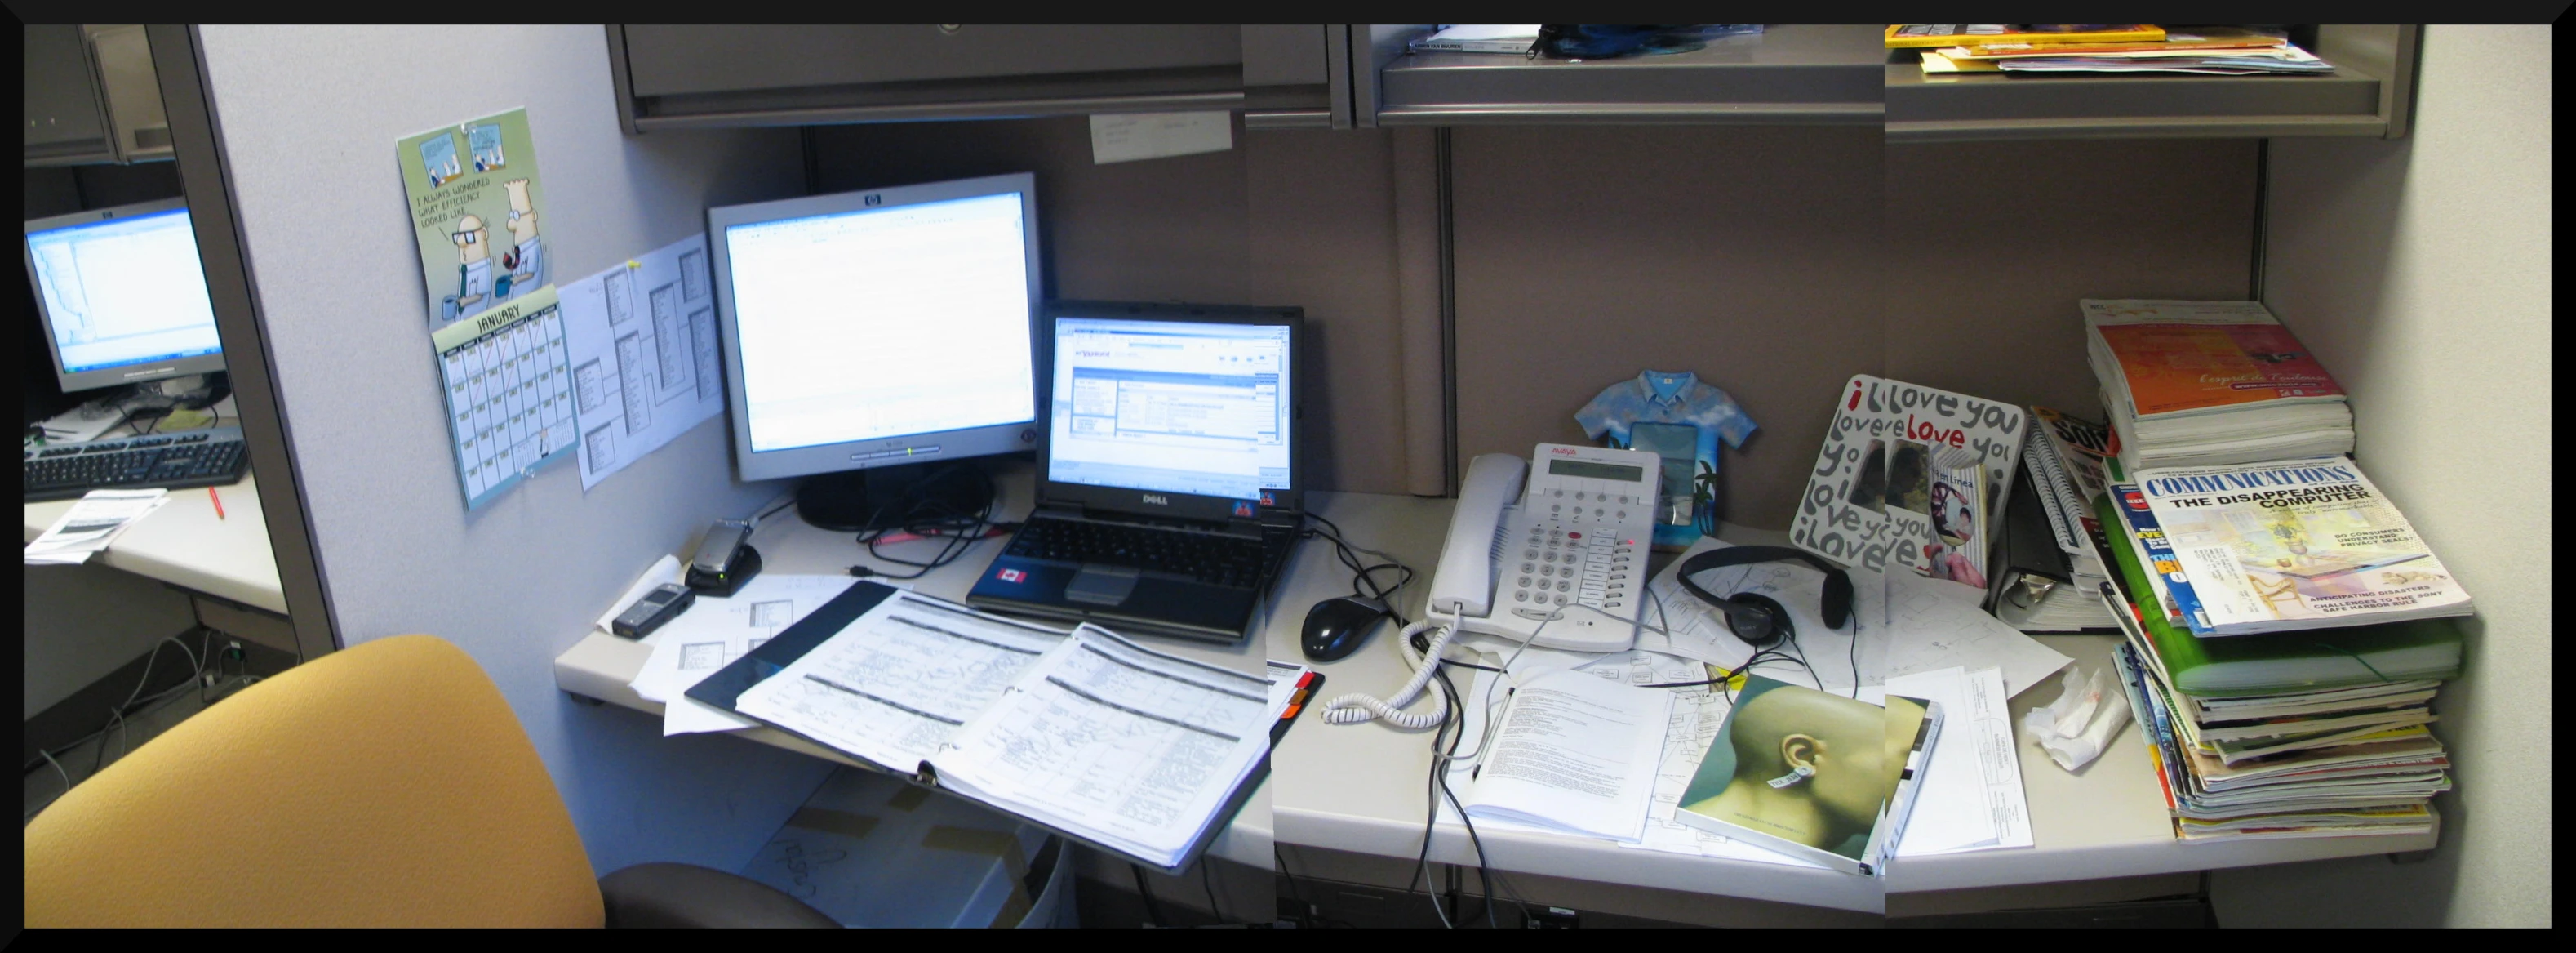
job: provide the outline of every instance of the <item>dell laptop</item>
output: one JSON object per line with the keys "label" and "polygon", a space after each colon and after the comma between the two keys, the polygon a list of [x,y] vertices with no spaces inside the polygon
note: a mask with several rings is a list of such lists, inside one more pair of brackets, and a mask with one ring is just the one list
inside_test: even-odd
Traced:
{"label": "dell laptop", "polygon": [[1230,642],[1247,637],[1259,607],[1302,528],[1297,417],[1301,309],[1056,301],[1041,312],[1040,345],[1051,371],[1048,423],[1041,431],[1037,508],[971,589],[967,602],[999,611],[1096,623],[1120,631]]}

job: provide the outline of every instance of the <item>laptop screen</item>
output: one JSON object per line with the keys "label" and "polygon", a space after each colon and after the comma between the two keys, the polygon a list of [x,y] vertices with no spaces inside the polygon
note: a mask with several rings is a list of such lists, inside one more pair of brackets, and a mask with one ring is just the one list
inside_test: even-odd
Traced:
{"label": "laptop screen", "polygon": [[1291,445],[1290,346],[1295,329],[1284,325],[1061,317],[1054,320],[1054,359],[1048,480],[1082,485],[1249,500],[1261,499],[1265,490],[1290,490]]}

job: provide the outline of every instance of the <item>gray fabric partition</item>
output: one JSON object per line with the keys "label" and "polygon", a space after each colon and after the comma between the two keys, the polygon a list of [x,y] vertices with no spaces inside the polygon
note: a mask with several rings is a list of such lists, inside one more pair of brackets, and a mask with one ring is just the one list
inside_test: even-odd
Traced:
{"label": "gray fabric partition", "polygon": [[794,132],[774,130],[624,136],[618,131],[603,37],[597,26],[426,28],[203,28],[204,55],[262,311],[327,582],[344,642],[426,631],[463,646],[500,685],[561,787],[595,865],[604,871],[651,859],[738,867],[829,769],[825,762],[724,737],[664,740],[655,721],[623,710],[583,706],[554,689],[551,663],[634,576],[662,554],[681,550],[712,517],[745,515],[781,488],[732,481],[722,419],[708,421],[585,494],[574,465],[557,465],[477,514],[464,511],[445,431],[414,248],[392,150],[398,137],[524,105],[548,193],[543,222],[559,280],[581,276],[702,229],[704,206],[793,195],[800,187]]}

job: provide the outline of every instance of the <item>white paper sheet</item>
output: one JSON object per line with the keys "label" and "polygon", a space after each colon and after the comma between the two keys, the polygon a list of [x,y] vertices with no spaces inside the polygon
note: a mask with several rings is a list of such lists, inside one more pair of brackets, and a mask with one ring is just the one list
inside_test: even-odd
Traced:
{"label": "white paper sheet", "polygon": [[168,502],[168,489],[140,490],[93,490],[80,499],[36,539],[25,545],[26,564],[77,564],[85,562],[92,554],[105,549],[128,528]]}
{"label": "white paper sheet", "polygon": [[1137,113],[1090,116],[1090,127],[1096,165],[1170,156],[1231,150],[1232,146],[1232,117],[1228,111]]}
{"label": "white paper sheet", "polygon": [[1885,673],[1889,677],[1954,667],[1970,670],[1999,667],[2007,699],[2017,695],[2070,664],[2072,660],[1968,603],[1958,602],[1938,590],[1955,585],[1896,572],[1890,575],[1892,620]]}
{"label": "white paper sheet", "polygon": [[585,490],[723,410],[725,396],[705,236],[695,235],[562,287],[559,294],[579,428],[579,461]]}
{"label": "white paper sheet", "polygon": [[889,597],[842,629],[840,633],[738,698],[736,709],[896,771],[911,771],[937,751],[959,727],[996,703],[1017,675],[1064,640],[1065,632],[982,613],[955,604],[905,592]]}
{"label": "white paper sheet", "polygon": [[685,692],[699,681],[754,648],[847,589],[855,580],[849,577],[763,574],[744,584],[731,598],[698,597],[691,607],[646,638],[654,651],[630,686],[642,697],[665,704],[665,735],[738,729],[755,724],[751,721],[686,697]]}
{"label": "white paper sheet", "polygon": [[[1799,563],[1763,563],[1708,571],[1697,577],[1704,588],[1723,597],[1746,591],[1769,596],[1791,610],[1798,643],[1812,669],[1769,658],[1752,669],[1756,673],[1797,684],[1817,685],[1826,692],[1849,695],[1855,684],[1872,687],[1893,676],[1949,668],[2001,668],[2008,695],[2016,695],[2069,663],[2070,659],[1942,590],[1960,588],[1953,584],[1909,575],[1851,570],[1856,602],[1851,620],[1842,631],[1825,627],[1817,609],[1824,574]],[[1752,649],[1728,630],[1724,618],[1673,581],[1680,563],[1691,555],[1730,544],[1706,537],[1656,575],[1649,587],[1651,603],[1645,621],[1663,623],[1667,633],[1641,632],[1637,647],[1732,667],[1751,657]],[[1855,665],[1853,631],[1859,632]]]}
{"label": "white paper sheet", "polygon": [[1897,854],[1913,856],[1976,850],[2029,847],[2034,843],[2000,669],[1988,668],[1973,672],[1954,668],[1890,677],[1887,693],[1930,699],[1944,709],[1943,724]]}
{"label": "white paper sheet", "polygon": [[933,760],[942,784],[1058,829],[1084,831],[1105,846],[1167,866],[1176,862],[1269,749],[1269,680],[1262,675],[1225,671],[1146,649],[1088,624],[1021,674],[1017,688],[961,728]]}
{"label": "white paper sheet", "polygon": [[1639,838],[1672,701],[1668,692],[1631,687],[1623,676],[1604,679],[1580,672],[1558,671],[1542,674],[1519,686],[1500,716],[1502,722],[1476,768],[1472,793],[1461,794],[1469,815],[1538,825],[1609,840],[1633,842]]}

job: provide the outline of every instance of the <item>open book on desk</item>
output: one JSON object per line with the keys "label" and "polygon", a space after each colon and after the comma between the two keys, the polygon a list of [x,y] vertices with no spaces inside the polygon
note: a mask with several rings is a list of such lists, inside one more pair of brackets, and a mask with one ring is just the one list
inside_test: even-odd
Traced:
{"label": "open book on desk", "polygon": [[864,581],[688,691],[688,695],[1158,869],[1176,873],[1193,862],[1264,774],[1274,727],[1288,696],[1263,675],[1236,672],[1148,649],[1095,626],[1060,631]]}

